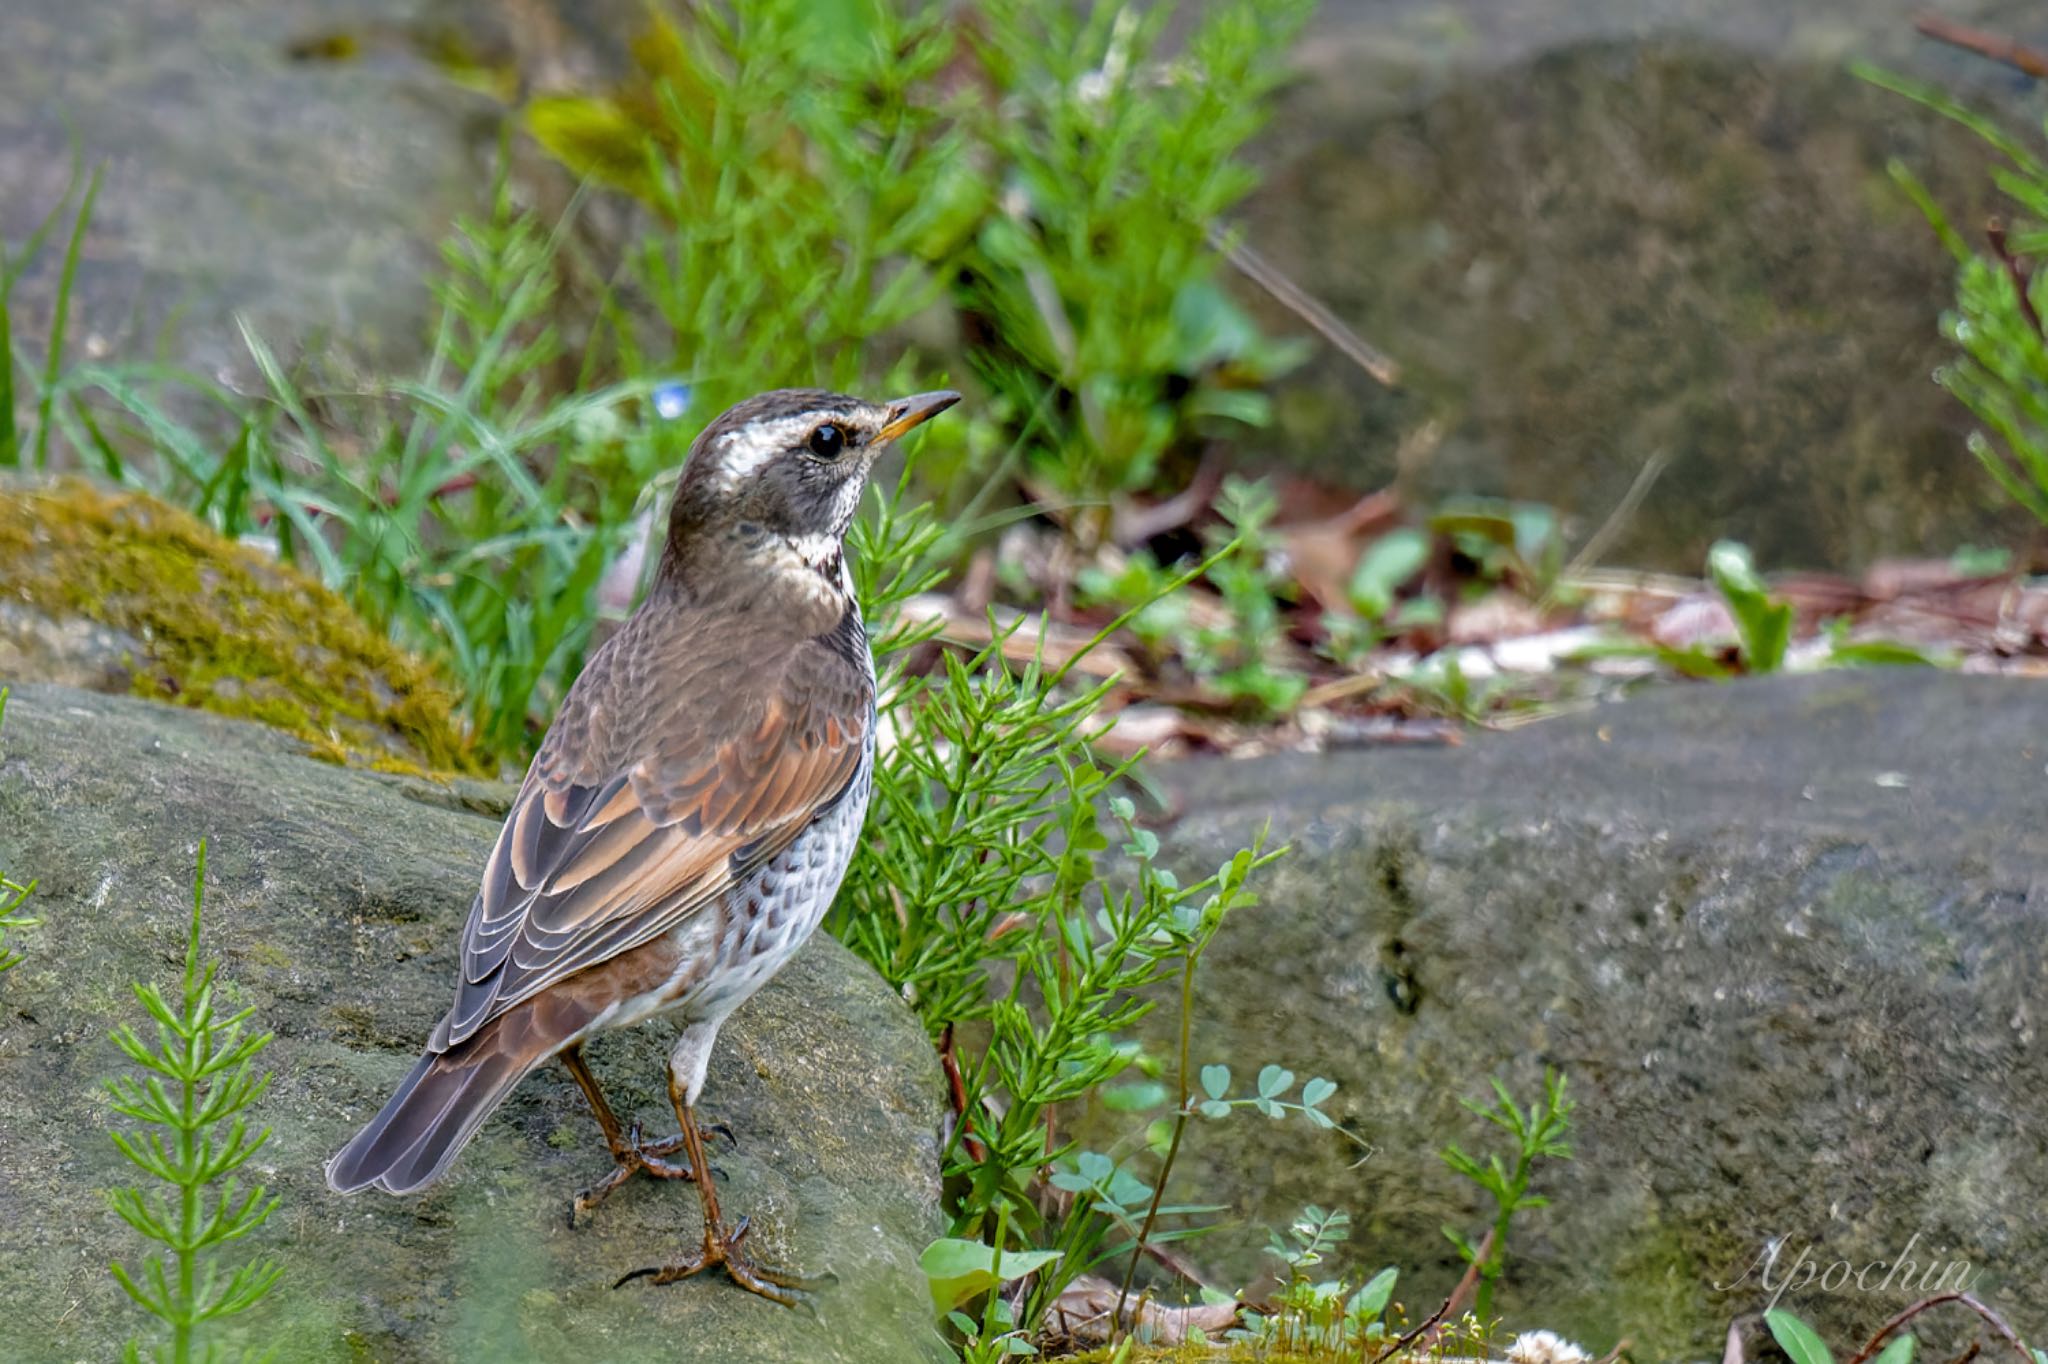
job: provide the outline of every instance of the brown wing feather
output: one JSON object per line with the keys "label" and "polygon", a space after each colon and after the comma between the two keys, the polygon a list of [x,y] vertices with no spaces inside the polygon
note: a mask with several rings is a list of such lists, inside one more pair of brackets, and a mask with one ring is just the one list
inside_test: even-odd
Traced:
{"label": "brown wing feather", "polygon": [[461,1042],[508,1009],[573,974],[665,933],[723,893],[752,866],[782,851],[817,814],[845,792],[856,775],[873,718],[873,686],[858,616],[850,611],[824,636],[777,638],[693,629],[674,610],[642,613],[594,657],[568,697],[532,765],[492,851],[462,939],[462,975],[455,1004],[429,1044],[437,1052]]}

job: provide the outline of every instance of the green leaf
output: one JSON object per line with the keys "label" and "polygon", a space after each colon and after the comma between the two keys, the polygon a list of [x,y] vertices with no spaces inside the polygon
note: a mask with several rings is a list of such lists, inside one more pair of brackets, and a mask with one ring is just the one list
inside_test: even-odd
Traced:
{"label": "green leaf", "polygon": [[1308,1081],[1303,1090],[1302,1104],[1313,1109],[1337,1091],[1337,1084],[1323,1077],[1314,1077]]}
{"label": "green leaf", "polygon": [[1420,572],[1427,563],[1431,546],[1429,534],[1417,528],[1399,528],[1379,537],[1362,554],[1350,580],[1347,593],[1351,607],[1368,622],[1383,621],[1393,608],[1398,591]]}
{"label": "green leaf", "polygon": [[1771,597],[1761,577],[1755,572],[1748,548],[1734,541],[1720,541],[1709,551],[1709,574],[1734,618],[1746,664],[1753,673],[1772,673],[1782,668],[1791,633],[1794,612],[1790,604]]}
{"label": "green leaf", "polygon": [[1227,1066],[1218,1064],[1203,1067],[1200,1073],[1200,1082],[1203,1089],[1212,1099],[1223,1099],[1227,1094],[1230,1086],[1231,1074]]}
{"label": "green leaf", "polygon": [[[1872,1364],[1911,1364],[1916,1355],[1917,1341],[1914,1335],[1909,1332],[1895,1338],[1872,1360]],[[2035,1351],[2037,1359],[2040,1352]]]}
{"label": "green leaf", "polygon": [[1845,641],[1834,644],[1827,655],[1830,663],[1843,666],[1938,666],[1938,660],[1924,650],[1902,642],[1885,640]]}
{"label": "green leaf", "polygon": [[1107,1086],[1101,1091],[1105,1107],[1114,1112],[1143,1112],[1157,1107],[1166,1102],[1169,1096],[1165,1085],[1156,1081],[1143,1080],[1123,1084]]}
{"label": "green leaf", "polygon": [[1292,1071],[1276,1065],[1268,1065],[1262,1068],[1257,1081],[1258,1096],[1267,1099],[1277,1098],[1293,1085],[1295,1077]]}
{"label": "green leaf", "polygon": [[1468,1263],[1475,1263],[1478,1257],[1476,1249],[1470,1241],[1454,1227],[1446,1224],[1441,1227],[1442,1232],[1453,1244]]}
{"label": "green leaf", "polygon": [[979,1241],[947,1237],[933,1241],[920,1256],[920,1265],[926,1274],[936,1311],[942,1315],[1003,1282],[1029,1274],[1061,1258],[1061,1252],[1054,1250],[1028,1251],[1011,1250],[1001,1255],[999,1268],[995,1249]]}
{"label": "green leaf", "polygon": [[1445,1148],[1440,1154],[1442,1160],[1455,1171],[1474,1181],[1485,1182],[1486,1170],[1475,1160],[1454,1144]]}
{"label": "green leaf", "polygon": [[1394,612],[1390,624],[1394,629],[1403,631],[1439,625],[1446,619],[1447,611],[1442,600],[1434,596],[1424,596],[1409,599],[1400,603]]}
{"label": "green leaf", "polygon": [[1218,1100],[1206,1100],[1199,1105],[1197,1110],[1202,1116],[1212,1119],[1220,1119],[1227,1118],[1231,1112],[1231,1107],[1229,1103]]}
{"label": "green leaf", "polygon": [[1765,1313],[1765,1321],[1774,1338],[1793,1364],[1833,1364],[1833,1356],[1818,1334],[1798,1317],[1781,1309],[1773,1309]]}
{"label": "green leaf", "polygon": [[1975,577],[1996,577],[2007,573],[2012,569],[2013,553],[2009,548],[1965,545],[1952,552],[1949,562],[1952,571],[1962,576]]}
{"label": "green leaf", "polygon": [[1125,1208],[1139,1207],[1150,1199],[1154,1191],[1153,1187],[1119,1166],[1109,1180],[1109,1197],[1111,1201]]}
{"label": "green leaf", "polygon": [[1183,409],[1188,416],[1211,416],[1229,419],[1259,429],[1271,423],[1271,399],[1263,392],[1205,387],[1190,395]]}
{"label": "green leaf", "polygon": [[1347,1313],[1351,1315],[1374,1316],[1381,1312],[1389,1302],[1398,1277],[1397,1267],[1389,1266],[1378,1273],[1355,1293],[1346,1306]]}

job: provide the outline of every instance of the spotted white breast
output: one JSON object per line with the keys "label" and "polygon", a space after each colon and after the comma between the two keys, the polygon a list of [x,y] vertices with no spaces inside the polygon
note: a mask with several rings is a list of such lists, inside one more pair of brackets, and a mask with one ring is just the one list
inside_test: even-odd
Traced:
{"label": "spotted white breast", "polygon": [[871,792],[875,751],[872,719],[860,763],[841,799],[819,814],[790,845],[726,894],[715,950],[715,963],[676,1005],[678,1022],[693,1024],[722,1018],[765,984],[811,936],[830,908],[857,846]]}

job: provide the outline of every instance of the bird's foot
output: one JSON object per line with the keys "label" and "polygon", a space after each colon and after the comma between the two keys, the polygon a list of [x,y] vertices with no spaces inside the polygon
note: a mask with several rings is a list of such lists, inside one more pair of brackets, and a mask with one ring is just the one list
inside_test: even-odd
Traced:
{"label": "bird's foot", "polygon": [[687,1163],[670,1161],[664,1158],[686,1147],[685,1138],[680,1134],[653,1141],[643,1141],[636,1125],[624,1142],[613,1148],[614,1168],[595,1183],[576,1194],[571,1205],[570,1226],[577,1227],[608,1196],[638,1172],[659,1179],[696,1180],[696,1174]]}
{"label": "bird's foot", "polygon": [[742,1248],[749,1231],[749,1220],[743,1217],[729,1233],[715,1225],[707,1226],[701,1251],[695,1256],[671,1264],[640,1269],[619,1278],[614,1287],[645,1276],[657,1285],[680,1281],[721,1265],[734,1283],[751,1292],[787,1307],[808,1306],[808,1295],[836,1281],[835,1276],[806,1277],[760,1265],[744,1254]]}

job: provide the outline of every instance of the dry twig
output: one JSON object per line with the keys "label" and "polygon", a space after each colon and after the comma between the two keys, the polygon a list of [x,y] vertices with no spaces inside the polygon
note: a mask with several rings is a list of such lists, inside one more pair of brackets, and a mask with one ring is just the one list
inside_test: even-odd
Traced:
{"label": "dry twig", "polygon": [[1547,607],[1554,599],[1557,587],[1588,572],[1604,553],[1633,516],[1672,458],[1670,450],[1658,449],[1644,461],[1628,488],[1604,521],[1586,541],[1565,567],[1541,604]]}
{"label": "dry twig", "polygon": [[2048,336],[2048,332],[2044,332],[2042,320],[2034,305],[2030,295],[2031,272],[2027,265],[2012,252],[2008,244],[2007,227],[2001,218],[1993,217],[1986,223],[1986,236],[1994,253],[2002,263],[2014,286],[2022,310],[2029,323],[2038,336]]}
{"label": "dry twig", "polygon": [[1966,25],[1942,16],[1929,14],[1914,20],[1915,30],[1931,39],[1972,52],[2011,67],[2037,79],[2048,78],[2048,54],[1998,34]]}
{"label": "dry twig", "polygon": [[1950,1302],[1959,1302],[1974,1311],[2004,1339],[2026,1364],[2033,1364],[2033,1358],[2012,1327],[1997,1314],[1973,1296],[1962,1291],[1950,1291],[1925,1298],[1905,1308],[1882,1326],[1859,1353],[1849,1360],[1847,1364],[1864,1364],[1878,1352],[1887,1336],[1933,1307]]}
{"label": "dry twig", "polygon": [[1397,362],[1362,339],[1324,305],[1301,288],[1246,243],[1232,241],[1222,226],[1212,224],[1208,232],[1209,243],[1224,254],[1231,265],[1295,314],[1384,387],[1398,388],[1401,370]]}
{"label": "dry twig", "polygon": [[1372,1364],[1381,1364],[1397,1355],[1428,1332],[1440,1327],[1476,1290],[1480,1267],[1490,1255],[1494,1239],[1493,1231],[1489,1230],[1478,1246],[1475,1258],[1453,1292],[1430,1317],[1374,1357]]}
{"label": "dry twig", "polygon": [[[1050,670],[1070,666],[1076,671],[1099,679],[1131,674],[1135,671],[1126,654],[1108,642],[1089,647],[1093,633],[996,606],[994,610],[1005,626],[1017,623],[1003,638],[1002,655],[1013,663],[1043,662]],[[936,620],[943,623],[938,637],[944,642],[977,650],[986,647],[993,637],[988,616],[971,614],[940,593],[925,594],[904,603],[901,612],[904,621],[917,626]]]}
{"label": "dry twig", "polygon": [[1225,476],[1226,466],[1213,446],[1204,455],[1191,482],[1179,493],[1158,503],[1139,508],[1118,505],[1112,517],[1111,541],[1121,546],[1136,547],[1158,536],[1185,526],[1211,509]]}
{"label": "dry twig", "polygon": [[960,1126],[963,1145],[973,1160],[980,1161],[986,1159],[986,1148],[972,1135],[973,1125],[969,1112],[964,1080],[953,1045],[953,1025],[948,1023],[942,1033],[938,1048],[943,1072],[948,1082],[951,1102],[957,1122]]}

